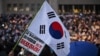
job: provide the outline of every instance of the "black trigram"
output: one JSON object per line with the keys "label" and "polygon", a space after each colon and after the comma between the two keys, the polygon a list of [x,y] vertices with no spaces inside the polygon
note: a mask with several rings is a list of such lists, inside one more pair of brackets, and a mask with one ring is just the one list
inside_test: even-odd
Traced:
{"label": "black trigram", "polygon": [[59,43],[57,45],[57,49],[63,49],[64,47],[64,42]]}
{"label": "black trigram", "polygon": [[45,25],[40,25],[40,34],[45,34]]}
{"label": "black trigram", "polygon": [[49,18],[49,19],[55,17],[56,17],[54,13],[55,12],[48,12],[47,14]]}

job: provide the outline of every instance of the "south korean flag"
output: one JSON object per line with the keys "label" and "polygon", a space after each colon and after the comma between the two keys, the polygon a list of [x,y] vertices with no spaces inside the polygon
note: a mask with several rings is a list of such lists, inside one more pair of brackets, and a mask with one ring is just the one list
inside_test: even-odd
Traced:
{"label": "south korean flag", "polygon": [[37,36],[49,46],[50,46],[57,55],[58,56],[67,56],[70,51],[70,37],[69,32],[68,32],[59,18],[59,17],[51,7],[48,3],[49,2],[45,1],[44,2],[42,6],[37,14],[30,25],[28,29],[28,30],[32,32]]}

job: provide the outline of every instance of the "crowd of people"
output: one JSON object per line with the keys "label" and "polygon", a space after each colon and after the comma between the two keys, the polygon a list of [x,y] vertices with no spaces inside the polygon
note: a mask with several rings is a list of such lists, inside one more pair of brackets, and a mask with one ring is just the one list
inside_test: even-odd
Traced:
{"label": "crowd of people", "polygon": [[[7,54],[11,51],[16,42],[20,37],[21,35],[27,27],[28,25],[28,21],[29,23],[31,19],[32,21],[32,15],[27,15],[17,14],[13,14],[7,15],[4,14],[0,15],[0,51],[6,51]],[[19,50],[21,49],[16,49]],[[2,56],[1,54],[0,56]],[[17,52],[16,51],[16,53],[17,53]],[[15,53],[15,55],[16,55],[16,54]]]}
{"label": "crowd of people", "polygon": [[[72,14],[69,16],[65,14],[64,15],[60,15],[60,18],[68,31],[69,31],[71,38],[70,37],[71,41],[87,41],[92,43],[96,45],[97,45],[97,48],[98,46],[100,50],[100,18],[99,16],[98,18],[96,14]],[[8,54],[12,49],[16,42],[20,37],[21,35],[28,26],[28,24],[32,19],[32,15],[27,15],[17,14],[13,14],[7,15],[1,14],[0,17],[0,53],[1,51],[5,51],[5,53],[6,53],[5,56],[6,56],[7,53],[8,56]],[[15,56],[19,53],[17,51],[20,51],[20,49],[17,49],[16,53]],[[22,47],[17,46],[20,48]]]}
{"label": "crowd of people", "polygon": [[100,37],[100,18],[98,17],[96,16],[98,15],[92,14],[88,14],[84,15],[86,14],[80,14],[82,15],[78,14],[76,15],[69,16],[67,15],[61,15],[60,19],[61,18],[63,22],[63,23],[70,33],[71,37],[71,40],[78,41],[88,41],[94,43],[95,43],[96,39],[99,39]]}

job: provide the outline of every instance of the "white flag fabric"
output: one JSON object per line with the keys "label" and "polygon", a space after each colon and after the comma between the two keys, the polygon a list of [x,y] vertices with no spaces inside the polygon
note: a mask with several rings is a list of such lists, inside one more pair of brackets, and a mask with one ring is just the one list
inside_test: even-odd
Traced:
{"label": "white flag fabric", "polygon": [[35,34],[37,36],[49,46],[52,48],[57,55],[58,56],[67,56],[70,51],[70,37],[69,32],[68,32],[59,18],[59,17],[51,7],[48,3],[49,2],[45,1],[44,2],[42,6],[37,14],[33,20],[28,28],[28,30]]}

